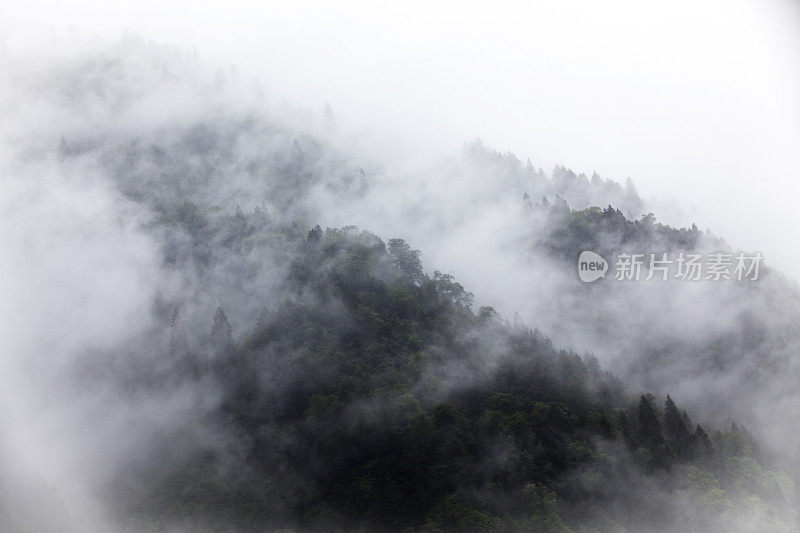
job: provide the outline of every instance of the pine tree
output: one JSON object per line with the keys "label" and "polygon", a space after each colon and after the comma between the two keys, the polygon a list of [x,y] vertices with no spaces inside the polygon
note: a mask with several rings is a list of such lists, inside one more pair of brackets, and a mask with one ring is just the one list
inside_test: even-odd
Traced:
{"label": "pine tree", "polygon": [[668,394],[666,399],[664,413],[664,434],[668,442],[679,458],[687,458],[691,451],[691,435],[684,419],[684,417],[688,418],[684,412],[683,416],[678,410],[674,402]]}
{"label": "pine tree", "polygon": [[692,437],[694,452],[695,456],[699,458],[708,458],[712,451],[712,445],[707,433],[699,423],[696,427]]}
{"label": "pine tree", "polygon": [[664,443],[664,439],[661,425],[659,421],[657,410],[651,395],[646,395],[642,394],[640,398],[637,413],[637,436],[639,443],[653,451],[658,450]]}
{"label": "pine tree", "polygon": [[269,323],[269,314],[266,309],[262,309],[259,313],[256,322],[256,331],[260,331],[262,329]]}
{"label": "pine tree", "polygon": [[171,314],[169,328],[170,336],[169,347],[170,353],[174,356],[184,356],[189,352],[188,339],[185,326],[180,318],[178,309],[176,307]]}
{"label": "pine tree", "polygon": [[59,156],[63,159],[71,155],[72,151],[63,134],[60,139],[59,148]]}
{"label": "pine tree", "polygon": [[209,341],[212,347],[216,350],[225,350],[233,346],[232,329],[222,308],[218,307],[216,310],[209,338]]}
{"label": "pine tree", "polygon": [[290,152],[290,160],[298,166],[302,164],[303,156],[303,151],[301,146],[298,140],[294,139],[291,145]]}

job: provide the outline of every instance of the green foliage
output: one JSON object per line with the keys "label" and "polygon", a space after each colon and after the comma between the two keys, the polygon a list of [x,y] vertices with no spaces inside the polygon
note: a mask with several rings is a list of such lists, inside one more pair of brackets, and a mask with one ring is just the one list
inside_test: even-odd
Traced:
{"label": "green foliage", "polygon": [[558,513],[557,495],[546,486],[540,483],[532,483],[526,485],[523,489],[524,496],[530,507],[530,517],[523,523],[526,530],[557,533],[567,533],[571,531],[564,523]]}
{"label": "green foliage", "polygon": [[[158,474],[132,471],[130,484],[115,489],[136,504],[120,512],[149,516],[144,528],[157,529],[176,523],[199,529],[221,522],[245,530],[290,527],[302,530],[551,531],[632,529],[652,518],[653,508],[643,504],[635,486],[641,477],[689,469],[672,490],[694,495],[710,515],[746,504],[771,520],[786,522],[791,480],[762,466],[751,438],[737,426],[708,436],[699,425],[690,433],[691,422],[668,397],[662,412],[654,395],[643,395],[633,402],[615,377],[602,370],[596,358],[558,350],[540,333],[508,324],[489,306],[472,312],[473,296],[449,274],[424,274],[418,252],[399,239],[384,241],[352,227],[324,230],[259,224],[242,213],[220,222],[187,205],[170,220],[196,234],[200,250],[204,239],[222,239],[230,254],[244,254],[249,246],[269,248],[285,266],[287,294],[280,301],[267,301],[242,342],[234,342],[226,313],[219,308],[212,321],[211,334],[204,337],[210,355],[185,354],[195,371],[192,379],[205,380],[223,392],[219,406],[207,421],[237,444],[223,450],[213,447],[186,460],[163,463]],[[575,224],[617,224],[617,213],[595,210],[575,215]],[[674,524],[679,514],[660,509],[664,524]],[[220,255],[198,255],[210,266]]]}
{"label": "green foliage", "polygon": [[[552,212],[549,232],[545,241],[545,246],[562,258],[573,261],[576,250],[592,250],[607,258],[626,250],[635,252],[644,249],[654,250],[654,246],[663,250],[692,250],[697,246],[702,234],[694,224],[691,228],[675,228],[656,222],[652,213],[648,213],[638,220],[628,220],[619,209],[609,206],[603,209],[596,207],[575,211],[567,209]],[[649,243],[645,248],[642,243]]]}
{"label": "green foliage", "polygon": [[477,509],[455,495],[449,495],[437,504],[428,514],[421,530],[425,532],[473,532],[498,530],[500,525],[499,519]]}

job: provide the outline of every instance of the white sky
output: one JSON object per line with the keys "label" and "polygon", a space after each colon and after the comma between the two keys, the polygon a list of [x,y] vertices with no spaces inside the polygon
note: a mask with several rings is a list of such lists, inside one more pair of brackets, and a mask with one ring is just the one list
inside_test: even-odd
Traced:
{"label": "white sky", "polygon": [[737,247],[765,252],[766,259],[800,281],[800,84],[800,2],[794,0],[627,2],[397,2],[393,5],[374,2],[173,2],[142,0],[127,2],[66,2],[34,0],[0,6],[0,35],[11,50],[67,32],[71,25],[83,34],[115,39],[127,27],[146,38],[193,49],[213,63],[235,63],[242,74],[260,78],[268,89],[295,105],[318,109],[328,100],[341,121],[362,125],[421,150],[455,156],[464,141],[480,136],[491,147],[529,158],[549,172],[555,163],[621,180],[630,175],[645,198],[674,199],[693,212],[700,228],[709,227]]}

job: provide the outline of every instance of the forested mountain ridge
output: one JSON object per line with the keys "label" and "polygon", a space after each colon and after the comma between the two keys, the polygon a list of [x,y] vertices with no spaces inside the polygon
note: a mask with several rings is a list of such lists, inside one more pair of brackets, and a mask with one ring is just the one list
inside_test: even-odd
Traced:
{"label": "forested mountain ridge", "polygon": [[[46,258],[58,257],[60,240],[86,251],[86,273],[116,299],[145,302],[104,321],[73,320],[93,301],[89,290],[68,295],[54,319],[34,331],[45,341],[24,354],[57,377],[40,404],[60,407],[43,425],[57,427],[49,455],[77,465],[71,482],[97,501],[108,529],[257,531],[287,528],[296,530],[713,531],[790,530],[797,522],[793,453],[796,448],[800,298],[797,287],[767,266],[756,283],[580,281],[575,273],[577,254],[588,249],[600,254],[735,251],[722,240],[695,227],[674,228],[658,223],[629,180],[626,185],[556,167],[549,178],[530,163],[470,141],[458,157],[410,170],[338,130],[329,109],[321,117],[273,104],[228,69],[209,75],[185,54],[125,41],[104,53],[77,54],[53,66],[27,64],[11,70],[29,105],[5,111],[46,117],[19,131],[4,132],[3,169],[20,177],[15,197],[29,201],[28,186],[56,202],[31,209]],[[55,525],[80,530],[81,523],[55,504]],[[0,476],[0,502],[13,501],[14,484]],[[0,510],[0,525],[17,528],[20,516]]]}
{"label": "forested mountain ridge", "polygon": [[[258,234],[295,249],[296,256],[287,257],[286,300],[271,303],[240,339],[233,339],[224,310],[217,309],[208,335],[188,343],[193,348],[170,346],[161,357],[175,362],[159,376],[147,376],[146,382],[211,379],[220,393],[219,407],[208,414],[208,424],[237,443],[234,458],[230,449],[196,449],[191,453],[167,454],[175,463],[154,457],[144,470],[121,471],[115,494],[123,517],[137,512],[145,529],[179,523],[215,528],[223,524],[246,530],[288,526],[304,530],[487,530],[536,531],[661,529],[717,530],[720,524],[754,514],[764,527],[788,528],[792,518],[793,485],[790,478],[759,465],[757,447],[745,430],[733,426],[724,431],[703,430],[667,397],[664,405],[652,395],[632,396],[590,356],[556,349],[546,337],[521,325],[511,325],[489,307],[471,310],[472,296],[448,274],[425,275],[419,253],[397,238],[387,242],[351,227],[338,230],[281,228],[240,213],[217,216],[216,234],[237,228],[236,238],[223,238],[227,255],[248,254],[248,248],[263,246]],[[209,222],[180,216],[164,223],[198,229]],[[166,439],[158,450],[184,446]]]}

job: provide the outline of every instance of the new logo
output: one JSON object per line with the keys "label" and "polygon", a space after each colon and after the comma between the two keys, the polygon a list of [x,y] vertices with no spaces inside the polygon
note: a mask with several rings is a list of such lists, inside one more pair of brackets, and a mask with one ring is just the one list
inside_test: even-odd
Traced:
{"label": "new logo", "polygon": [[578,273],[582,282],[592,282],[600,278],[604,278],[608,268],[608,263],[603,257],[596,253],[591,251],[583,251],[580,255],[578,261]]}

